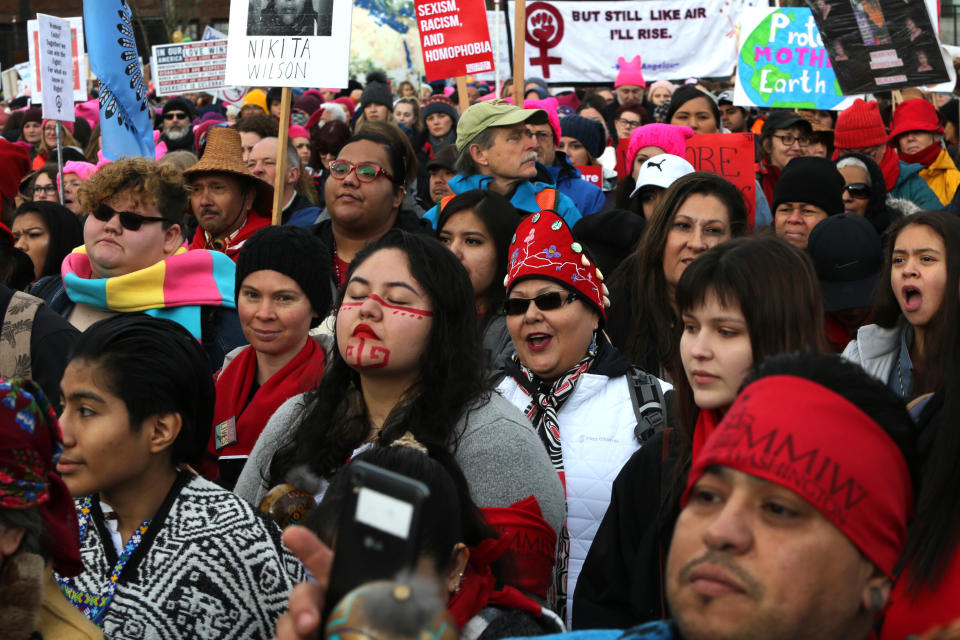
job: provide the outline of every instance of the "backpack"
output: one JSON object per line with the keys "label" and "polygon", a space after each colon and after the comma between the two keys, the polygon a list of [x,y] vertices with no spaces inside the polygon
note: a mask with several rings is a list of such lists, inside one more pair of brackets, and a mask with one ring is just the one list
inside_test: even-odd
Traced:
{"label": "backpack", "polygon": [[628,379],[628,387],[637,421],[634,434],[638,442],[644,444],[655,434],[667,428],[667,400],[656,377],[633,365],[627,373]]}

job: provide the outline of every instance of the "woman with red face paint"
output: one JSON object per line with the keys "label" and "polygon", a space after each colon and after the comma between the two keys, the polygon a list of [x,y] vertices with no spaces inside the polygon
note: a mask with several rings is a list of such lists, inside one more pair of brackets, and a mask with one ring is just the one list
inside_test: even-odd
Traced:
{"label": "woman with red face paint", "polygon": [[272,501],[263,500],[269,489],[289,483],[316,497],[324,492],[327,483],[357,451],[372,446],[386,446],[409,431],[418,441],[447,447],[461,466],[476,504],[490,517],[522,502],[531,527],[521,531],[533,542],[528,552],[518,556],[527,570],[519,573],[532,581],[523,588],[543,599],[551,576],[554,544],[564,518],[563,489],[539,440],[521,413],[491,390],[485,376],[485,356],[480,345],[473,292],[467,273],[454,254],[434,239],[393,229],[358,253],[350,265],[336,317],[335,340],[322,381],[316,389],[286,401],[268,422],[237,482],[236,493],[268,510]]}
{"label": "woman with red face paint", "polygon": [[949,292],[956,292],[960,283],[960,219],[947,212],[920,212],[902,219],[890,228],[874,318],[875,323],[860,328],[856,337],[843,352],[844,357],[860,365],[869,373],[887,384],[901,397],[907,399],[936,390],[943,379],[943,346],[947,334],[955,332],[960,320],[960,300]]}
{"label": "woman with red face paint", "polygon": [[218,379],[214,423],[207,451],[217,460],[216,468],[209,464],[204,470],[208,477],[217,478],[222,486],[232,488],[259,435],[277,408],[289,398],[308,390],[319,382],[325,363],[323,347],[307,333],[328,314],[332,304],[332,291],[329,285],[329,255],[321,241],[304,229],[287,226],[270,226],[259,230],[246,241],[238,257],[235,282],[235,296],[242,329],[249,344],[228,354]]}

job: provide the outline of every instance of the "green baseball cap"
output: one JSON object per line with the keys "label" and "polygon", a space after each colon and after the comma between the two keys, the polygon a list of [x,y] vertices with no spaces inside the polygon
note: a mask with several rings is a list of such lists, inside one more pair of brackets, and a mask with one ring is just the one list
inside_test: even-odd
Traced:
{"label": "green baseball cap", "polygon": [[496,99],[475,104],[468,108],[461,116],[458,122],[456,146],[458,153],[462,152],[476,136],[486,129],[492,127],[512,126],[521,123],[529,122],[533,124],[548,124],[548,117],[546,111],[539,109],[523,109],[501,99]]}

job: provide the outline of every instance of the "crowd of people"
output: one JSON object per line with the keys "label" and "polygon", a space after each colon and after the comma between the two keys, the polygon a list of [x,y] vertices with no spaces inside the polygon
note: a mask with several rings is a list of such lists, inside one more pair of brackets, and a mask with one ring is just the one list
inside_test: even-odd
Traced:
{"label": "crowd of people", "polygon": [[[198,93],[153,101],[156,151],[153,158],[104,157],[96,95],[77,105],[75,123],[49,121],[23,97],[0,112],[0,638],[144,639],[349,637],[498,639],[537,636],[574,640],[829,638],[953,638],[960,630],[960,245],[957,101],[917,91],[859,99],[840,112],[739,107],[727,81],[645,82],[640,58],[621,61],[614,85],[558,90],[540,78],[528,78],[521,97],[476,81],[464,97],[442,84],[393,87],[381,71],[341,88],[296,89],[286,132],[280,130],[281,89],[254,88],[235,106]],[[747,191],[691,163],[686,144],[695,134],[754,133],[756,187]],[[360,523],[408,540],[412,559],[400,574],[378,572],[377,552],[334,563],[334,549],[351,549]],[[385,497],[362,512],[356,481],[370,464],[423,490],[412,519]],[[327,587],[364,582],[334,603]],[[277,169],[282,135],[288,136],[283,175]]]}

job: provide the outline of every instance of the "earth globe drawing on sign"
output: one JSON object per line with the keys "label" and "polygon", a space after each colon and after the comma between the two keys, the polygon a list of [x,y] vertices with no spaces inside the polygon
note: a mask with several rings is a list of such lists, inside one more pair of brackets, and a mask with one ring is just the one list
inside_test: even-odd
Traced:
{"label": "earth globe drawing on sign", "polygon": [[[776,108],[831,109],[845,99],[839,86],[809,9],[805,8],[785,8],[770,13],[749,33],[744,35],[738,61],[742,87],[749,98],[758,106]],[[775,22],[788,25],[776,29],[773,41],[769,37]],[[817,104],[812,100],[811,91],[817,93]],[[815,42],[809,43],[811,33]],[[769,60],[766,53],[756,51],[766,52],[769,47]],[[794,36],[790,42],[791,32]]]}

